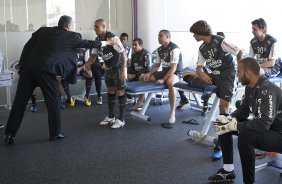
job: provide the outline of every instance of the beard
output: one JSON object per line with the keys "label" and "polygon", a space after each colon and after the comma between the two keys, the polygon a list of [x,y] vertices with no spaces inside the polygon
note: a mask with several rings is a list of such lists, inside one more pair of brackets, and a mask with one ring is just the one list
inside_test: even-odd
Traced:
{"label": "beard", "polygon": [[250,81],[246,76],[245,73],[244,75],[241,79],[241,84],[243,85],[247,85],[245,86],[249,85]]}

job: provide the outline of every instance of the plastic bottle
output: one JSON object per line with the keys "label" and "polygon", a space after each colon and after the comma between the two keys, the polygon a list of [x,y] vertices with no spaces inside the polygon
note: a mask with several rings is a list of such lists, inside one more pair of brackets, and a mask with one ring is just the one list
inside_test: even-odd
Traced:
{"label": "plastic bottle", "polygon": [[3,73],[4,73],[4,61],[3,52],[4,51],[0,50],[0,72]]}
{"label": "plastic bottle", "polygon": [[215,144],[217,143],[217,139],[211,136],[207,135],[202,135],[200,132],[192,130],[189,130],[187,133],[187,135],[197,140],[210,142],[211,143]]}

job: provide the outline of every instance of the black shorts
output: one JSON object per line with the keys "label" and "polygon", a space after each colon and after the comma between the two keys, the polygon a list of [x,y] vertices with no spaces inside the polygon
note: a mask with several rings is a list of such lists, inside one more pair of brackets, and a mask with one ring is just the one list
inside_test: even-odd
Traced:
{"label": "black shorts", "polygon": [[120,79],[120,69],[118,68],[114,68],[116,69],[111,69],[106,71],[105,74],[105,81],[107,88],[113,87],[117,89],[115,90],[122,90],[126,89],[127,85],[126,84],[126,80],[122,81]]}
{"label": "black shorts", "polygon": [[228,102],[230,102],[233,95],[234,88],[235,74],[231,73],[230,75],[222,76],[218,76],[214,75],[212,76],[213,84],[217,86],[217,91],[216,93],[219,98],[224,100]]}
{"label": "black shorts", "polygon": [[105,71],[102,69],[100,65],[93,65],[95,64],[91,65],[92,75],[93,73],[93,78],[98,77],[96,76],[100,76],[100,78],[103,74],[104,76]]}
{"label": "black shorts", "polygon": [[166,74],[166,73],[162,71],[158,71],[154,73],[153,76],[154,76],[156,80],[162,79]]}

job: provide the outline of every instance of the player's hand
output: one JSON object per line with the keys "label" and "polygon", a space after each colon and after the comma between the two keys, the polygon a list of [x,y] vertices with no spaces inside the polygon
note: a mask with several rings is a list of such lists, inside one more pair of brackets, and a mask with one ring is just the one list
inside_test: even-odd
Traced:
{"label": "player's hand", "polygon": [[212,84],[212,78],[207,74],[203,72],[200,76],[201,79],[205,82],[209,84]]}
{"label": "player's hand", "polygon": [[144,75],[144,81],[149,81],[151,77],[151,75],[152,74],[148,73]]}
{"label": "player's hand", "polygon": [[164,84],[166,82],[162,79],[160,79],[155,82],[158,84]]}

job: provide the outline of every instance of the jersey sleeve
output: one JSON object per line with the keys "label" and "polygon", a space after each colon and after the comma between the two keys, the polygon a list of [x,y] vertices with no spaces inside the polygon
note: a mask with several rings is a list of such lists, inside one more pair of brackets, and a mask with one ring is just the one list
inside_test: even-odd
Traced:
{"label": "jersey sleeve", "polygon": [[269,56],[269,59],[274,59],[274,60],[278,59],[278,46],[277,42],[272,44]]}
{"label": "jersey sleeve", "polygon": [[92,49],[91,50],[91,56],[93,54],[97,54],[98,53],[98,49],[94,48]]}
{"label": "jersey sleeve", "polygon": [[171,63],[176,63],[177,64],[179,60],[180,54],[181,52],[179,48],[176,48],[172,50],[170,54],[170,59]]}
{"label": "jersey sleeve", "polygon": [[127,59],[131,59],[132,57],[132,48],[130,48],[129,51],[127,58]]}
{"label": "jersey sleeve", "polygon": [[115,36],[114,40],[115,38],[116,44],[112,47],[119,53],[126,51],[125,50],[123,45],[119,38],[116,36]]}
{"label": "jersey sleeve", "polygon": [[249,55],[250,57],[254,57],[255,55],[255,54],[251,45],[250,44],[249,51]]}
{"label": "jersey sleeve", "polygon": [[206,62],[199,49],[198,54],[198,60],[196,64],[198,66],[203,66],[205,63]]}
{"label": "jersey sleeve", "polygon": [[158,51],[156,51],[156,58],[155,63],[161,63],[161,61]]}
{"label": "jersey sleeve", "polygon": [[237,55],[240,51],[240,49],[236,46],[235,45],[228,42],[224,40],[222,42],[221,46],[223,50],[224,51],[233,55],[237,56]]}
{"label": "jersey sleeve", "polygon": [[84,61],[87,61],[89,59],[90,55],[90,50],[92,49],[87,49],[85,52],[84,57]]}

